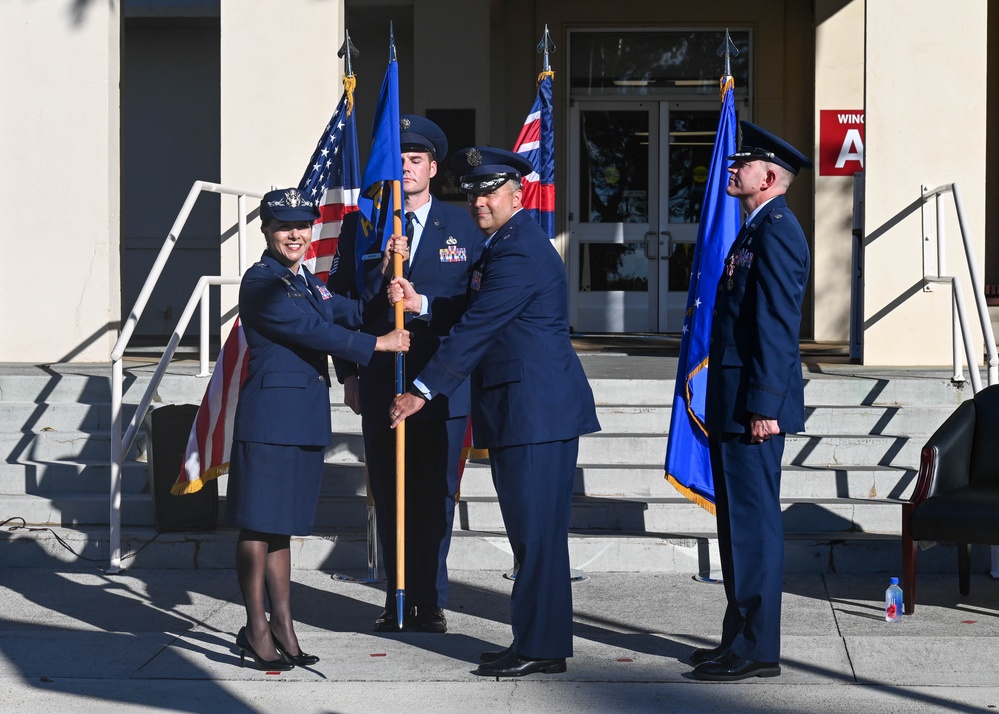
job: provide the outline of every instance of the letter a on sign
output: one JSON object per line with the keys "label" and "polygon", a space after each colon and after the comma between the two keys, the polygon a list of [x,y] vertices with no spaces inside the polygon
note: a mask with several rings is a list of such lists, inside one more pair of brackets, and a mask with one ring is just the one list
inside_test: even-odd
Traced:
{"label": "letter a on sign", "polygon": [[819,173],[824,176],[850,176],[864,169],[864,112],[857,110],[820,110]]}

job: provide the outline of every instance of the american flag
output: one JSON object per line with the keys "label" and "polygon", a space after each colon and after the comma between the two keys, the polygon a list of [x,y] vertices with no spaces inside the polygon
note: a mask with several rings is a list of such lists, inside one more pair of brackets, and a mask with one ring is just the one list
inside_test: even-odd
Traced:
{"label": "american flag", "polygon": [[321,137],[299,185],[299,190],[320,204],[321,216],[316,220],[313,230],[313,239],[303,263],[321,280],[325,282],[335,256],[343,218],[348,213],[357,210],[360,180],[355,120],[352,96],[345,92]]}
{"label": "american flag", "polygon": [[[357,209],[359,168],[351,83],[341,99],[329,123],[325,128],[299,187],[300,191],[320,201],[321,216],[316,220],[313,230],[313,241],[303,263],[324,282],[335,254],[343,217],[347,213]],[[247,371],[249,354],[240,322],[237,318],[219,356],[190,433],[182,467],[172,492],[178,495],[200,491],[205,482],[228,472],[233,427],[239,392]]]}
{"label": "american flag", "polygon": [[554,134],[552,108],[552,86],[555,73],[546,69],[539,77],[537,95],[514,146],[513,151],[527,158],[535,169],[533,173],[523,178],[523,207],[529,211],[543,228],[550,239],[554,238],[555,187],[554,182]]}
{"label": "american flag", "polygon": [[206,482],[228,472],[233,427],[239,389],[246,376],[249,355],[242,327],[238,317],[218,357],[215,368],[192,426],[180,474],[172,489],[172,494],[181,495],[199,491]]}

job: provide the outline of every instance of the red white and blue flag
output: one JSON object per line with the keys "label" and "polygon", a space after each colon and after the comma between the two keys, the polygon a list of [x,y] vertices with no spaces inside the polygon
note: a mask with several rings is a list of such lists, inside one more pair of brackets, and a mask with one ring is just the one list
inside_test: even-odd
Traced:
{"label": "red white and blue flag", "polygon": [[329,123],[325,128],[299,186],[301,192],[320,204],[321,216],[316,220],[313,230],[313,239],[303,263],[324,283],[332,267],[344,216],[358,209],[360,175],[352,94],[345,91]]}
{"label": "red white and blue flag", "polygon": [[546,69],[539,77],[537,95],[514,146],[513,151],[529,159],[535,171],[528,176],[522,178],[523,190],[522,204],[534,217],[552,240],[555,234],[554,220],[555,198],[554,171],[554,130],[552,108],[552,86],[555,73]]}
{"label": "red white and blue flag", "polygon": [[[346,89],[329,123],[325,128],[299,186],[300,191],[320,202],[321,217],[316,220],[313,230],[313,241],[303,263],[320,279],[325,281],[335,254],[344,214],[357,210],[359,179],[359,170],[353,102],[353,77],[345,77]],[[245,379],[250,355],[238,317],[220,353],[190,433],[181,471],[171,493],[180,495],[199,491],[206,482],[228,472],[234,420],[240,387]]]}

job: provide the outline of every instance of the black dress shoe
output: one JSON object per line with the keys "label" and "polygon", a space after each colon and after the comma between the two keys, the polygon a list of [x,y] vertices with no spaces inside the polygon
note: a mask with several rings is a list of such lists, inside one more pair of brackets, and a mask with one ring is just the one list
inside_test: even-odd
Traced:
{"label": "black dress shoe", "polygon": [[774,677],[780,675],[781,669],[778,662],[759,662],[741,658],[730,651],[716,659],[697,665],[692,672],[693,677],[700,680],[715,681],[736,681],[753,677]]}
{"label": "black dress shoe", "polygon": [[689,661],[696,665],[706,662],[715,660],[727,653],[730,649],[726,646],[720,645],[713,648],[699,648],[692,651],[688,657]]}
{"label": "black dress shoe", "polygon": [[313,665],[321,661],[318,656],[305,653],[299,645],[299,654],[291,654],[272,631],[271,636],[278,651],[286,661],[298,667],[303,667]]}
{"label": "black dress shoe", "polygon": [[556,673],[562,673],[566,671],[566,658],[544,659],[532,659],[521,656],[511,651],[504,656],[492,662],[480,664],[474,673],[481,676],[504,677],[519,677],[539,672],[551,674]]}
{"label": "black dress shoe", "polygon": [[447,623],[445,615],[441,608],[434,606],[423,606],[417,605],[411,613],[407,613],[404,623],[404,630],[409,632],[442,633],[447,633]]}
{"label": "black dress shoe", "polygon": [[479,661],[485,663],[489,663],[494,662],[508,655],[512,650],[512,645],[502,650],[494,651],[484,651],[480,654]]}
{"label": "black dress shoe", "polygon": [[260,656],[253,648],[249,642],[246,632],[245,626],[238,631],[236,638],[236,646],[239,651],[240,661],[240,667],[244,666],[245,655],[248,653],[254,662],[257,669],[263,671],[291,671],[295,666],[281,657],[274,660],[267,660]]}
{"label": "black dress shoe", "polygon": [[[398,632],[402,631],[399,627],[397,618],[396,607],[389,607],[384,610],[374,623],[374,632]],[[412,608],[409,608],[404,615],[404,626],[411,617],[413,613]]]}
{"label": "black dress shoe", "polygon": [[442,609],[435,606],[411,606],[406,608],[402,628],[400,628],[395,607],[386,608],[376,620],[374,627],[374,632],[397,632],[447,633],[447,627],[446,618]]}

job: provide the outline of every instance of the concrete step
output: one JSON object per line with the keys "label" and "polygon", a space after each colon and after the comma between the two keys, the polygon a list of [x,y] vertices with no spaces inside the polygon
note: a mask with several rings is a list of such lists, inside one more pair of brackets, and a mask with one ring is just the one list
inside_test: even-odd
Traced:
{"label": "concrete step", "polygon": [[[912,436],[929,436],[953,411],[953,407],[936,405],[927,406],[909,405],[905,407],[891,406],[806,406],[805,433],[828,435],[851,435],[862,434]],[[604,433],[630,433],[667,434],[671,420],[672,408],[667,406],[632,406],[614,405],[597,407],[598,419]]]}
{"label": "concrete step", "polygon": [[[783,462],[788,465],[820,467],[836,467],[864,464],[913,468],[918,466],[920,452],[927,436],[920,436],[823,434],[814,433],[787,436]],[[110,459],[111,447],[110,432],[104,431],[52,431],[0,433],[0,441],[6,462],[38,463],[71,461],[98,462]],[[579,464],[640,465],[665,461],[668,437],[661,433],[631,433],[615,431],[603,431],[580,438]],[[364,458],[363,438],[359,432],[340,432],[333,435],[333,444],[327,448],[325,458],[328,463],[362,462]],[[140,432],[127,455],[129,459],[145,460],[148,446],[144,432]]]}
{"label": "concrete step", "polygon": [[[70,493],[45,497],[22,494],[6,494],[0,499],[3,509],[4,519],[14,517],[23,519],[28,525],[91,526],[105,525],[109,523],[109,497],[107,493]],[[123,526],[151,527],[154,523],[154,513],[151,497],[147,494],[123,493],[121,499],[121,522]]]}
{"label": "concrete step", "polygon": [[[35,462],[0,462],[0,505],[6,495],[31,494],[49,497],[77,493],[103,493],[106,500],[109,496],[110,484],[110,463],[106,459],[99,461],[86,461],[78,460]],[[147,463],[131,460],[122,464],[122,493],[138,493],[148,489],[149,480]]]}
{"label": "concrete step", "polygon": [[[806,405],[827,406],[890,406],[923,405],[948,406],[952,409],[971,396],[971,383],[955,384],[945,377],[917,375],[891,379],[865,376],[858,371],[858,375],[813,375],[805,372],[804,396]],[[590,379],[597,405],[630,405],[651,406],[672,404],[675,383],[671,375],[656,378],[649,374],[639,377]]]}
{"label": "concrete step", "polygon": [[[786,436],[783,463],[789,465],[819,467],[840,467],[860,464],[912,468],[918,467],[919,456],[926,437],[914,439],[903,436],[856,435],[836,435],[834,439],[824,435],[793,435]],[[599,432],[580,438],[578,462],[583,464],[636,465],[665,462],[668,437],[658,434],[619,434]]]}
{"label": "concrete step", "polygon": [[[570,525],[574,530],[594,532],[696,533],[714,528],[714,517],[675,492],[661,497],[635,497],[574,495]],[[811,531],[838,533],[846,531],[880,533],[898,533],[900,510],[898,501],[884,498],[855,498],[807,499],[782,499],[785,528],[788,532]],[[109,522],[109,501],[106,492],[42,494],[7,494],[0,497],[0,503],[8,517],[17,516],[34,525],[101,525]],[[338,531],[364,528],[367,519],[366,502],[364,496],[334,496],[322,495],[318,504],[316,520],[319,527],[333,527]],[[505,526],[496,496],[471,496],[463,494],[457,506],[455,520],[455,530],[503,531]],[[127,525],[148,526],[154,524],[154,508],[149,493],[122,493],[122,522]]]}
{"label": "concrete step", "polygon": [[[111,448],[111,436],[109,431],[48,430],[11,433],[7,432],[0,432],[0,443],[10,450],[4,455],[7,461],[38,462],[75,460],[91,461],[110,460]],[[126,458],[133,459],[144,458],[146,447],[145,432],[139,432]]]}
{"label": "concrete step", "polygon": [[[109,404],[111,400],[111,368],[109,363],[105,370],[97,365],[60,365],[58,372],[47,368],[28,365],[5,365],[0,377],[0,402],[12,402]],[[196,376],[196,367],[172,366],[155,391],[153,404],[200,404],[209,379]],[[152,369],[125,373],[123,384],[123,403],[137,404],[149,385]]]}
{"label": "concrete step", "polygon": [[[891,467],[871,467],[855,466],[836,469],[830,468],[785,466],[782,473],[781,494],[784,500],[849,498],[856,499],[887,499],[896,500],[909,497],[915,482],[916,470]],[[663,465],[608,466],[610,465],[582,465],[577,466],[574,494],[597,497],[650,498],[673,498],[679,492],[666,480]],[[466,467],[460,488],[462,497],[495,497],[489,466],[482,462],[471,462]],[[349,495],[339,489],[358,488],[354,495],[364,495],[363,468],[360,473],[353,475],[344,470],[333,478],[328,471],[324,487],[324,495]]]}
{"label": "concrete step", "polygon": [[817,376],[805,372],[804,400],[806,405],[839,406],[892,406],[921,405],[947,406],[954,410],[963,400],[973,397],[970,383],[956,384],[946,378],[921,376],[915,373],[897,378],[870,377],[858,370],[857,375]]}
{"label": "concrete step", "polygon": [[[109,402],[92,404],[73,402],[45,403],[0,401],[0,432],[6,432],[81,431],[108,431],[111,427],[111,411]],[[129,421],[135,413],[136,404],[123,404],[123,419]]]}
{"label": "concrete step", "polygon": [[[714,530],[704,533],[679,536],[663,536],[643,534],[569,534],[570,566],[582,572],[650,572],[695,574],[720,569]],[[900,543],[896,536],[843,532],[832,537],[814,532],[785,535],[785,573],[882,573],[894,575],[900,571]],[[122,540],[124,569],[188,568],[232,568],[237,532],[229,528],[206,532],[158,533],[148,528],[124,528]],[[15,530],[0,537],[0,567],[84,569],[106,566],[109,558],[108,531],[102,528],[56,528],[49,530]],[[364,532],[321,531],[310,537],[292,539],[292,566],[297,569],[318,570],[362,576],[367,575],[367,542]],[[455,531],[448,560],[449,567],[456,570],[494,570],[498,579],[512,569],[513,559],[509,543],[502,533]],[[952,546],[941,545],[919,553],[919,573],[953,573],[956,556]],[[988,547],[973,547],[973,563],[988,563]]]}

